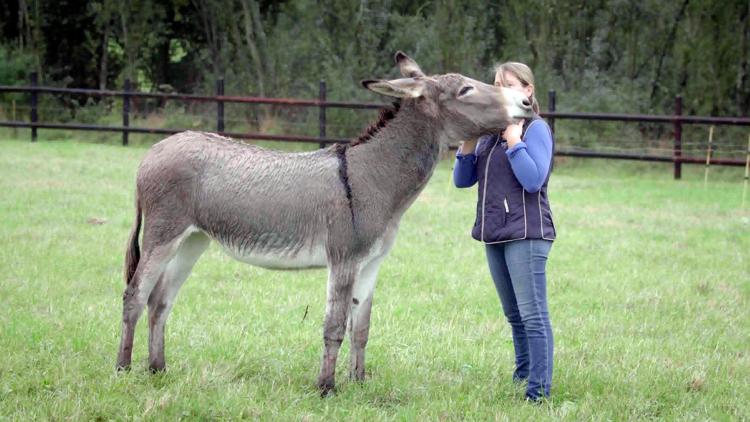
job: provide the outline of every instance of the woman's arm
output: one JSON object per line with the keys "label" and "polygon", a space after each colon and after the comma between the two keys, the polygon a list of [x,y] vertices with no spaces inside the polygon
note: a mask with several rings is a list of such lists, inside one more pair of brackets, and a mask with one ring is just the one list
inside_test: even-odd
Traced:
{"label": "woman's arm", "polygon": [[477,181],[476,160],[476,156],[474,152],[476,145],[475,139],[470,141],[464,141],[459,148],[456,155],[456,159],[453,170],[453,180],[456,187],[461,188],[467,188],[473,186]]}
{"label": "woman's arm", "polygon": [[547,178],[551,161],[552,153],[552,139],[549,127],[543,120],[535,120],[528,128],[524,136],[523,141],[516,144],[509,148],[506,153],[510,161],[513,172],[519,182],[527,192],[534,193],[539,191]]}

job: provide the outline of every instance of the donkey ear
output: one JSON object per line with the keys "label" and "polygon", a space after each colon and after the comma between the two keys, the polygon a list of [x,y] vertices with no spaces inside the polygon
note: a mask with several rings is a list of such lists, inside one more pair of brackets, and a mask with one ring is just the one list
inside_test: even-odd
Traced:
{"label": "donkey ear", "polygon": [[381,80],[366,80],[361,82],[365,88],[383,95],[400,98],[416,98],[422,95],[424,87],[424,81],[411,78],[402,78],[389,81]]}
{"label": "donkey ear", "polygon": [[402,51],[398,51],[395,55],[394,59],[399,67],[401,72],[402,76],[410,78],[424,77],[425,75],[416,62],[404,53]]}

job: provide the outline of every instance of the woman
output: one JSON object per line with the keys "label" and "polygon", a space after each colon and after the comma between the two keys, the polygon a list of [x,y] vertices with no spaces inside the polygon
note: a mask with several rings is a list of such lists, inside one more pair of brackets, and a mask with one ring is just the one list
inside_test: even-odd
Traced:
{"label": "woman", "polygon": [[550,395],[553,365],[553,337],[547,308],[545,265],[555,234],[547,193],[547,184],[551,170],[554,143],[549,126],[538,116],[539,108],[534,92],[534,77],[529,67],[521,63],[509,62],[496,67],[495,84],[516,90],[526,95],[532,103],[535,116],[526,122],[522,121],[507,127],[503,133],[463,142],[457,153],[453,176],[455,185],[462,189],[478,183],[477,217],[472,232],[474,238],[484,243],[490,271],[505,314],[511,326],[515,352],[516,368],[512,379],[518,382],[527,381],[526,399],[536,402]]}

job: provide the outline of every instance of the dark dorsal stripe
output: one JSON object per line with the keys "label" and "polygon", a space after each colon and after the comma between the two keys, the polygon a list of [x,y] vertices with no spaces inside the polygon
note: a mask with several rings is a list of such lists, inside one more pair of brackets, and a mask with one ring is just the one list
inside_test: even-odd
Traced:
{"label": "dark dorsal stripe", "polygon": [[354,214],[352,200],[352,192],[348,177],[348,167],[346,155],[349,145],[341,143],[334,144],[334,150],[339,161],[339,178],[345,189],[347,200],[351,215],[352,223],[354,225]]}
{"label": "dark dorsal stripe", "polygon": [[352,223],[354,225],[354,213],[352,199],[352,192],[348,177],[348,167],[346,153],[349,148],[367,142],[380,130],[385,127],[387,123],[395,117],[400,107],[400,102],[394,102],[392,108],[386,107],[381,109],[378,119],[367,128],[357,139],[346,144],[340,143],[334,144],[333,149],[339,161],[339,178],[345,189],[347,199],[351,215]]}

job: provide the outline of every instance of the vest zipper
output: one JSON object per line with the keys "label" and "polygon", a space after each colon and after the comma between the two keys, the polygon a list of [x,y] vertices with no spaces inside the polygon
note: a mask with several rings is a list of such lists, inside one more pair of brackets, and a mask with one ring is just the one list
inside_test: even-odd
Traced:
{"label": "vest zipper", "polygon": [[484,235],[484,231],[485,223],[484,225],[485,215],[485,208],[487,185],[487,179],[489,166],[491,159],[492,154],[498,142],[498,139],[496,139],[488,155],[486,165],[485,167],[484,184],[482,200],[482,208],[481,231],[481,235],[480,237],[483,242],[485,241]]}

